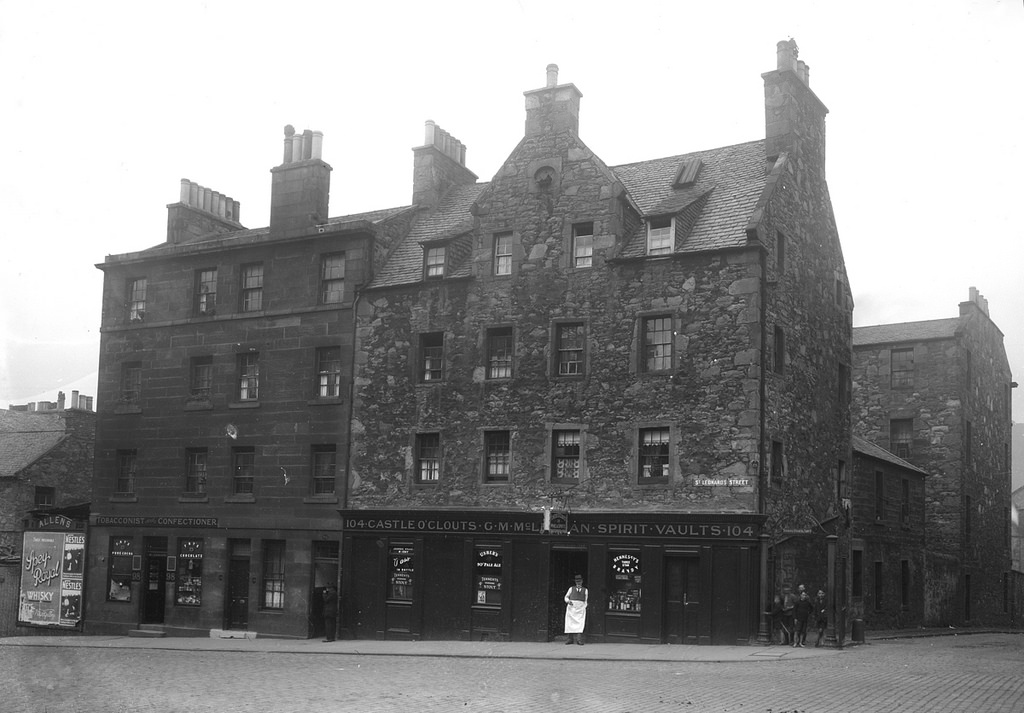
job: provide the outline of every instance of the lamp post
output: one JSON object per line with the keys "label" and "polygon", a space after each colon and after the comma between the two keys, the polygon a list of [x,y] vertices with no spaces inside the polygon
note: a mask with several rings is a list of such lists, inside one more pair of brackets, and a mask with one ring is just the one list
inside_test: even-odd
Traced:
{"label": "lamp post", "polygon": [[772,636],[767,619],[769,614],[768,610],[767,563],[767,554],[769,538],[767,534],[762,532],[759,536],[760,546],[759,619],[759,628],[757,638],[758,644],[771,645]]}
{"label": "lamp post", "polygon": [[827,624],[825,639],[825,645],[831,647],[840,647],[836,632],[836,597],[835,574],[836,551],[838,535],[826,535],[827,545],[827,562],[828,580],[827,584],[828,590],[827,595],[828,599]]}

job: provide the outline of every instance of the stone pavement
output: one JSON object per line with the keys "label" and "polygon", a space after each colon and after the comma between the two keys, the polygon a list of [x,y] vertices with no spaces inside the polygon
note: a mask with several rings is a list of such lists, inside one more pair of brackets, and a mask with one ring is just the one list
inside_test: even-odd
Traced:
{"label": "stone pavement", "polygon": [[[220,651],[262,653],[319,654],[355,654],[367,656],[418,656],[460,658],[570,660],[576,661],[753,662],[805,659],[839,654],[842,649],[826,647],[816,648],[811,643],[800,649],[781,645],[703,646],[590,643],[584,646],[565,646],[561,640],[546,643],[530,642],[455,641],[339,640],[327,642],[316,639],[248,638],[242,631],[235,635],[196,637],[146,637],[78,635],[68,636],[29,636],[0,638],[0,646],[42,646],[76,648],[111,648],[190,651]],[[950,629],[909,629],[866,632],[866,642],[906,638],[987,633],[1014,633],[995,629]],[[846,649],[860,644],[847,641]]]}

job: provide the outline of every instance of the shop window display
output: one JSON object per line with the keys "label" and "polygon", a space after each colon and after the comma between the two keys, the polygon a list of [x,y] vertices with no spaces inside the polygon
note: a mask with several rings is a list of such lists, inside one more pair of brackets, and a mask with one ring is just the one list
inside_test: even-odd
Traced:
{"label": "shop window display", "polygon": [[203,543],[202,539],[183,538],[179,540],[176,568],[175,597],[175,604],[187,606],[200,606],[202,602],[202,581]]}
{"label": "shop window display", "polygon": [[639,554],[629,553],[612,553],[609,589],[608,610],[614,612],[624,612],[639,613],[641,609],[641,571]]}
{"label": "shop window display", "polygon": [[111,539],[111,544],[108,565],[108,583],[107,600],[112,601],[130,602],[134,555],[133,541],[129,538],[120,538],[116,537]]}
{"label": "shop window display", "polygon": [[395,600],[412,600],[414,580],[413,549],[411,545],[392,545],[389,551],[390,555],[388,589],[388,598]]}
{"label": "shop window display", "polygon": [[476,595],[476,604],[501,606],[502,569],[502,553],[500,548],[484,546],[476,549],[474,578]]}

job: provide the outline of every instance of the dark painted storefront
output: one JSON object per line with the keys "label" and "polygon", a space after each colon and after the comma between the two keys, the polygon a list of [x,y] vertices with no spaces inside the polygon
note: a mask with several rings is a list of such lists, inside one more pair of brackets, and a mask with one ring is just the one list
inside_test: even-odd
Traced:
{"label": "dark painted storefront", "polygon": [[125,634],[133,629],[157,630],[180,636],[207,636],[212,629],[256,632],[262,636],[301,638],[323,636],[323,590],[337,583],[339,571],[339,544],[336,531],[226,528],[218,518],[148,517],[97,517],[94,521],[90,546],[90,584],[86,623],[87,633]]}
{"label": "dark painted storefront", "polygon": [[342,512],[342,622],[347,634],[365,639],[434,639],[548,641],[563,634],[563,597],[575,574],[582,574],[590,591],[586,634],[591,641],[651,643],[730,644],[750,642],[758,633],[759,539],[763,518],[755,515],[697,515],[634,513],[593,513],[551,514],[518,512],[346,510]]}

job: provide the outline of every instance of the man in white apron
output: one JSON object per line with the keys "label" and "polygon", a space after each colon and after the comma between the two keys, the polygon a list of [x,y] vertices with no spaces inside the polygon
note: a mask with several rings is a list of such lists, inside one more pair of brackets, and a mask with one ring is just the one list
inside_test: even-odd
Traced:
{"label": "man in white apron", "polygon": [[564,629],[568,637],[566,645],[574,643],[584,646],[583,633],[585,628],[588,597],[588,590],[583,585],[583,575],[576,574],[574,586],[569,588],[564,598],[566,606]]}

